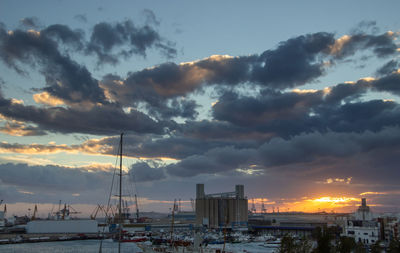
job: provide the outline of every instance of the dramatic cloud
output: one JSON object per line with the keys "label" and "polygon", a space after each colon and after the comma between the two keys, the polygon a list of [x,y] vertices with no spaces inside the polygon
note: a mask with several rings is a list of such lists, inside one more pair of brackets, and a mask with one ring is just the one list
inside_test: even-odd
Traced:
{"label": "dramatic cloud", "polygon": [[32,66],[38,65],[46,80],[46,86],[43,90],[53,95],[70,103],[82,103],[87,101],[93,103],[105,103],[105,99],[103,91],[99,87],[97,81],[93,78],[88,70],[74,61],[67,55],[60,52],[57,40],[75,48],[80,46],[81,33],[78,31],[71,31],[68,27],[61,25],[52,25],[41,31],[35,31],[31,30],[27,31],[17,30],[10,32],[6,32],[4,28],[0,30],[0,58],[10,67],[21,73],[23,72],[18,63],[23,63]]}
{"label": "dramatic cloud", "polygon": [[[170,56],[177,55],[174,46],[154,29],[160,24],[153,12],[147,10],[143,12],[147,25],[139,26],[130,21],[111,23],[102,22],[95,25],[87,39],[83,31],[57,24],[36,30],[20,30],[8,31],[0,25],[0,59],[10,68],[22,74],[37,69],[44,78],[43,88],[33,88],[33,99],[16,100],[0,94],[1,133],[17,136],[34,136],[50,133],[70,133],[98,135],[79,144],[34,144],[0,142],[0,152],[4,160],[35,158],[40,159],[45,153],[50,162],[58,153],[112,155],[117,153],[118,134],[124,131],[124,156],[140,161],[130,166],[129,175],[130,180],[152,184],[181,184],[194,185],[195,181],[209,179],[218,184],[228,177],[238,182],[245,181],[255,191],[266,184],[278,187],[286,181],[294,185],[273,194],[286,194],[290,191],[322,190],[342,189],[356,195],[363,192],[386,192],[399,190],[392,184],[399,175],[397,168],[400,143],[400,107],[396,100],[376,99],[370,93],[400,95],[400,76],[396,41],[398,33],[369,34],[359,31],[338,38],[332,33],[321,32],[294,37],[280,43],[274,48],[255,54],[240,56],[212,55],[203,59],[180,63],[168,62],[123,74],[95,74],[81,63],[94,58],[101,64],[115,64],[134,55],[145,56],[151,48]],[[96,165],[74,169],[58,166],[34,166],[6,164],[0,166],[0,179],[11,193],[23,196],[53,188],[60,190],[65,188],[71,196],[75,189],[83,192],[99,190],[111,174],[109,166]],[[326,86],[317,83],[333,66],[351,61],[361,53],[382,63],[375,76]],[[337,201],[323,196],[307,196],[308,201]],[[203,101],[203,95],[212,97],[213,103]],[[22,157],[7,158],[11,152]],[[66,180],[77,181],[66,187]],[[291,201],[275,200],[290,205]],[[149,187],[147,193],[156,190]],[[311,86],[301,90],[303,85]]]}
{"label": "dramatic cloud", "polygon": [[324,71],[324,64],[322,60],[317,58],[319,55],[328,53],[329,47],[333,45],[335,41],[333,34],[325,33],[315,33],[291,39],[280,44],[276,50],[270,50],[266,51],[259,57],[264,66],[256,66],[254,70],[254,77],[253,79],[261,83],[272,87],[281,88],[293,87],[299,85],[309,82],[321,76]]}
{"label": "dramatic cloud", "polygon": [[168,100],[178,98],[202,89],[206,85],[211,86],[215,85],[227,87],[246,84],[250,87],[258,86],[278,90],[299,86],[313,81],[325,74],[326,68],[337,60],[352,56],[356,51],[372,49],[376,55],[381,56],[395,55],[397,47],[395,43],[396,35],[392,33],[387,33],[379,36],[369,35],[347,35],[335,41],[333,34],[325,33],[316,33],[297,37],[281,43],[277,49],[264,51],[261,55],[241,56],[235,57],[223,55],[215,55],[201,60],[179,64],[171,63],[166,63],[147,69],[131,73],[124,79],[117,76],[105,76],[102,82],[102,86],[110,100],[122,102],[126,105],[135,105],[139,102],[145,102],[150,109],[160,109],[165,108]]}
{"label": "dramatic cloud", "polygon": [[353,55],[359,50],[372,49],[374,54],[379,57],[386,57],[395,54],[398,47],[395,42],[395,39],[398,35],[390,31],[380,35],[373,35],[361,33],[357,34],[350,35],[346,35],[337,40],[331,49],[331,53],[336,57],[340,59],[346,57]]}
{"label": "dramatic cloud", "polygon": [[129,177],[132,182],[143,182],[160,180],[166,178],[165,174],[164,174],[163,170],[151,167],[148,164],[144,162],[139,162],[141,163],[136,163],[132,165],[129,171]]}
{"label": "dramatic cloud", "polygon": [[0,164],[0,179],[4,184],[11,185],[28,189],[48,190],[51,189],[55,191],[72,191],[74,192],[82,190],[89,190],[91,189],[102,188],[111,181],[112,174],[103,171],[91,172],[81,169],[73,169],[65,167],[51,165],[43,166],[29,166],[25,164],[8,164]]}
{"label": "dramatic cloud", "polygon": [[[267,171],[277,166],[288,165],[292,165],[312,162],[322,158],[330,157],[347,159],[346,158],[370,152],[389,150],[396,152],[400,149],[399,129],[396,127],[385,129],[379,132],[372,132],[368,131],[360,133],[340,133],[330,132],[323,134],[317,132],[308,134],[302,134],[287,140],[280,138],[274,138],[270,141],[265,143],[257,149],[239,149],[232,147],[219,148],[211,149],[203,155],[196,155],[190,156],[175,164],[164,167],[171,175],[185,177],[201,174],[212,174],[225,172],[254,165]],[[372,167],[372,170],[380,171]]]}
{"label": "dramatic cloud", "polygon": [[7,133],[5,134],[16,136],[35,136],[46,135],[45,131],[42,130],[36,127],[25,124],[23,122],[15,121],[7,121],[3,127],[0,127],[0,132]]}
{"label": "dramatic cloud", "polygon": [[386,75],[391,73],[397,71],[398,68],[399,70],[400,65],[397,61],[393,60],[392,60],[388,62],[376,71],[377,75]]}
{"label": "dramatic cloud", "polygon": [[129,132],[150,133],[156,133],[160,134],[164,132],[164,128],[173,128],[174,124],[167,122],[156,122],[146,115],[136,110],[132,110],[128,113],[124,112],[121,108],[114,106],[98,106],[87,109],[78,109],[58,107],[42,108],[13,103],[9,100],[5,99],[0,96],[0,114],[6,117],[20,121],[28,122],[36,124],[43,130],[54,131],[66,133],[70,133],[77,132],[91,134],[102,134],[111,135],[123,131]]}
{"label": "dramatic cloud", "polygon": [[228,122],[236,126],[263,133],[273,136],[281,136],[287,138],[301,133],[314,131],[325,132],[329,130],[341,132],[358,132],[368,130],[377,131],[387,126],[396,126],[400,124],[398,119],[400,111],[399,105],[391,101],[373,100],[362,102],[358,99],[369,90],[387,91],[397,95],[400,84],[399,74],[395,73],[380,79],[368,80],[362,79],[354,83],[341,84],[322,90],[313,90],[309,91],[295,90],[291,92],[279,92],[268,90],[262,90],[258,96],[245,96],[229,91],[222,94],[212,109],[213,115],[215,119]]}
{"label": "dramatic cloud", "polygon": [[[167,41],[161,38],[157,31],[152,28],[150,24],[140,27],[135,26],[132,21],[128,20],[124,22],[112,24],[104,22],[95,25],[92,32],[90,41],[87,48],[87,52],[96,54],[99,63],[109,63],[114,64],[118,63],[118,58],[123,57],[127,58],[135,54],[146,56],[147,49],[153,47],[160,50],[163,54],[169,58],[176,56],[177,52],[172,42]],[[153,22],[155,19],[154,13],[153,15]]]}

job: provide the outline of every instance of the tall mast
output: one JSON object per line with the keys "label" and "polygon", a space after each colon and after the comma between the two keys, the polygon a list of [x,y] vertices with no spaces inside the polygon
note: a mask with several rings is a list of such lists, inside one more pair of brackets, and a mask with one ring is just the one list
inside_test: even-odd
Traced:
{"label": "tall mast", "polygon": [[137,196],[135,193],[134,197],[135,196],[136,211],[137,222],[139,222],[139,210]]}
{"label": "tall mast", "polygon": [[120,252],[120,247],[121,247],[120,243],[122,238],[122,214],[121,210],[122,206],[122,158],[123,150],[122,152],[123,144],[123,133],[121,133],[120,138],[120,170],[119,195],[119,211],[118,209],[119,215],[118,214],[119,220],[119,235],[118,242],[119,240],[118,247],[118,252]]}

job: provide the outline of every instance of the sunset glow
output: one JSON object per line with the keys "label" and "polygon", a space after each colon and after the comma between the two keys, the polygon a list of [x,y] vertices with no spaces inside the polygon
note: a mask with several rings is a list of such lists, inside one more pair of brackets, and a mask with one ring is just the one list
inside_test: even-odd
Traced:
{"label": "sunset glow", "polygon": [[[277,212],[278,208],[282,212],[320,212],[324,211],[329,212],[353,212],[359,204],[361,198],[349,197],[335,197],[323,196],[325,197],[311,198],[305,197],[303,198],[290,200],[280,199],[275,200],[258,198],[254,199],[254,203],[258,211],[260,213],[262,202],[267,209],[267,212]],[[249,209],[252,205],[253,199],[249,199]]]}
{"label": "sunset glow", "polygon": [[360,198],[368,198],[368,204],[378,212],[400,211],[399,163],[400,137],[400,32],[398,12],[400,1],[389,0],[390,4],[371,1],[366,4],[352,1],[336,4],[337,9],[327,7],[323,1],[304,2],[258,1],[250,4],[246,1],[133,1],[101,2],[81,1],[75,5],[66,0],[41,2],[22,0],[1,2],[0,24],[0,200],[11,205],[17,203],[55,205],[61,200],[72,205],[83,204],[87,208],[106,203],[115,169],[122,167],[124,179],[133,188],[129,194],[136,194],[142,203],[143,211],[169,212],[174,199],[181,199],[187,209],[191,210],[190,199],[196,199],[196,184],[205,184],[209,192],[228,193],[238,185],[243,185],[250,209],[253,203],[259,212],[263,203],[268,212],[353,212],[360,204]]}

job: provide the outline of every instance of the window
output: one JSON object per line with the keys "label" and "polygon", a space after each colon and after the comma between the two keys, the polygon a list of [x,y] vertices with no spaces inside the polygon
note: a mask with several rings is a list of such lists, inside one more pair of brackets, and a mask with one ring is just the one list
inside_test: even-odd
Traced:
{"label": "window", "polygon": [[354,235],[356,233],[353,231],[348,231],[348,234],[350,234]]}
{"label": "window", "polygon": [[368,232],[365,232],[364,235],[368,235]]}

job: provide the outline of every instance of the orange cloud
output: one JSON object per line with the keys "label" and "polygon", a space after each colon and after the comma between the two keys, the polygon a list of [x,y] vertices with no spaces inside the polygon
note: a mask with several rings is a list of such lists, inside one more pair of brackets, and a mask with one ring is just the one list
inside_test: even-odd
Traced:
{"label": "orange cloud", "polygon": [[64,144],[58,145],[54,145],[32,144],[28,145],[18,144],[10,144],[6,142],[1,142],[0,145],[0,153],[10,153],[31,154],[55,153],[62,152],[72,152],[76,153],[76,152],[80,151],[73,146],[68,146]]}
{"label": "orange cloud", "polygon": [[39,130],[38,128],[34,127],[28,125],[23,122],[13,120],[9,120],[3,127],[0,127],[0,132],[10,135],[15,136],[31,136],[44,135],[44,131]]}
{"label": "orange cloud", "polygon": [[64,104],[63,100],[53,96],[47,92],[41,92],[43,93],[38,93],[33,95],[33,98],[36,103],[48,105],[53,106],[62,105]]}
{"label": "orange cloud", "polygon": [[347,177],[349,178],[328,178],[322,183],[326,184],[341,183],[350,184],[352,179],[352,177]]}
{"label": "orange cloud", "polygon": [[330,48],[330,52],[332,55],[336,55],[340,54],[340,53],[345,45],[351,40],[351,36],[347,35],[345,35],[343,36],[335,41],[335,42]]}
{"label": "orange cloud", "polygon": [[360,193],[360,196],[371,195],[395,195],[400,194],[400,191],[389,191],[385,192],[366,192]]}

